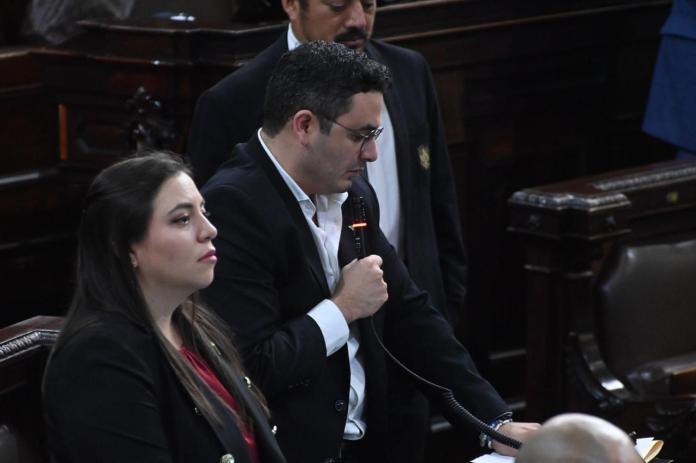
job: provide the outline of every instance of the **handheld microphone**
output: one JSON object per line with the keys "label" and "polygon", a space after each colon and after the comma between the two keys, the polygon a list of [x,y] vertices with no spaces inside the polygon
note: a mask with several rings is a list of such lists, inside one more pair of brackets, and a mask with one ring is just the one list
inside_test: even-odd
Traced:
{"label": "handheld microphone", "polygon": [[[387,356],[404,371],[419,382],[440,392],[445,406],[449,409],[451,417],[468,426],[472,426],[492,439],[512,448],[518,449],[522,446],[520,442],[497,431],[476,417],[459,403],[455,398],[452,390],[432,382],[418,375],[407,367],[390,352],[378,335],[374,323],[374,319],[370,315],[371,330],[378,343]],[[363,258],[367,256],[367,249],[365,235],[367,224],[365,201],[363,197],[351,197],[352,214],[353,219],[351,228],[353,232],[355,248],[358,258]]]}
{"label": "handheld microphone", "polygon": [[354,237],[354,242],[357,255],[359,259],[361,259],[367,256],[367,252],[365,244],[365,230],[367,226],[366,212],[365,207],[365,202],[363,197],[352,197],[351,200],[352,215],[353,219],[351,227]]}

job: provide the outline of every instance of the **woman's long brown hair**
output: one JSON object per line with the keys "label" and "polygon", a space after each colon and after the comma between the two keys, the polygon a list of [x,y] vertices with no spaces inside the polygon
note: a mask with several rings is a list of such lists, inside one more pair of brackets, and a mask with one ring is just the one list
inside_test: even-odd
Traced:
{"label": "woman's long brown hair", "polygon": [[[196,377],[197,373],[178,351],[162,334],[153,321],[128,255],[132,245],[144,239],[152,212],[154,201],[162,185],[170,178],[182,172],[191,175],[190,171],[179,156],[164,152],[154,152],[134,157],[113,165],[100,173],[89,188],[84,204],[79,234],[76,287],[63,329],[51,355],[59,351],[70,338],[96,321],[98,312],[115,312],[148,329],[156,339],[174,373],[202,414],[219,424],[223,419],[207,397],[217,397],[203,390],[207,385]],[[230,378],[245,375],[240,359],[231,341],[231,336],[225,323],[197,301],[195,293],[182,303],[174,312],[174,321],[187,347],[200,354],[217,374],[223,384],[233,396],[240,397]],[[231,410],[240,424],[248,421],[247,405],[238,400],[239,412]],[[252,388],[251,392],[268,416],[268,410],[259,389]]]}

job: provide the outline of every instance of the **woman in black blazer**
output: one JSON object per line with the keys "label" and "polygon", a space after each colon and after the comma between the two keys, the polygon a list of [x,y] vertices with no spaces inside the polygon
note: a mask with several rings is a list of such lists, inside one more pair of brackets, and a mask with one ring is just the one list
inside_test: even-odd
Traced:
{"label": "woman in black blazer", "polygon": [[212,239],[217,232],[207,219],[203,200],[181,160],[165,153],[155,153],[121,162],[103,171],[93,182],[86,197],[79,234],[77,285],[66,323],[49,360],[44,379],[44,396],[48,443],[53,456],[59,463],[100,462],[188,462],[285,463],[275,440],[262,396],[244,374],[223,322],[196,302],[195,292],[211,283],[216,260]]}

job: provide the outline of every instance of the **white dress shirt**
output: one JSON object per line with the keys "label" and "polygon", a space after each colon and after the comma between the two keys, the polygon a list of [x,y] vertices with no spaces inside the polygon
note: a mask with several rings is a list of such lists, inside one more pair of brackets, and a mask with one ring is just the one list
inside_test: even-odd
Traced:
{"label": "white dress shirt", "polygon": [[[329,289],[333,294],[340,278],[341,271],[338,261],[338,249],[342,226],[342,205],[348,197],[348,192],[333,194],[317,194],[314,203],[279,163],[261,137],[261,128],[256,134],[262,146],[297,201],[310,229],[318,252]],[[350,372],[350,384],[347,419],[344,430],[344,439],[355,440],[363,438],[367,426],[364,419],[365,393],[365,373],[362,363],[359,340],[359,332],[355,324],[348,325],[343,315],[332,300],[324,299],[307,313],[318,325],[324,337],[328,357],[337,351],[347,343]],[[317,223],[313,220],[316,213]]]}
{"label": "white dress shirt", "polygon": [[369,182],[375,191],[380,209],[380,217],[379,224],[380,228],[392,246],[396,249],[399,256],[405,258],[404,253],[402,236],[403,232],[400,211],[400,196],[393,126],[385,104],[383,103],[381,114],[381,119],[383,130],[380,136],[376,141],[378,156],[376,161],[367,163],[367,170]]}

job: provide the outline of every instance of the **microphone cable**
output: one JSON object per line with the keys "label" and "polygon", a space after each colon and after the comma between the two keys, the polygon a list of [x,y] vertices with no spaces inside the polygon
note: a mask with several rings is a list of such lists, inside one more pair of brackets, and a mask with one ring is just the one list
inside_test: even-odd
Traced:
{"label": "microphone cable", "polygon": [[[374,322],[374,317],[370,316],[370,324],[373,335],[382,349],[392,361],[404,371],[419,382],[439,392],[444,404],[451,413],[451,417],[468,426],[472,426],[492,439],[512,448],[519,449],[522,443],[496,430],[479,419],[460,404],[456,399],[452,390],[430,381],[413,372],[389,351],[378,334]],[[359,258],[367,257],[367,252],[364,232],[367,225],[364,197],[351,197],[352,203],[353,223],[351,227],[354,234],[355,246]]]}

